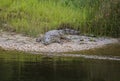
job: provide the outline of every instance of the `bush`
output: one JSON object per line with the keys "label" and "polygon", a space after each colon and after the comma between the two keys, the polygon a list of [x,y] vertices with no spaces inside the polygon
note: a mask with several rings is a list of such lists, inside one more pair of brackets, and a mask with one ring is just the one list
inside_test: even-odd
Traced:
{"label": "bush", "polygon": [[36,36],[41,33],[43,33],[49,30],[54,29],[58,29],[61,25],[64,27],[68,25],[68,23],[70,27],[70,25],[75,29],[80,30],[81,32],[86,34],[86,33],[90,34],[90,33],[98,35],[115,36],[119,37],[120,35],[120,22],[119,24],[120,18],[120,5],[119,7],[120,1],[118,0],[75,0],[28,0],[2,0],[2,2],[0,4],[0,20],[1,24],[6,23],[11,27],[17,31],[15,32],[23,33],[32,36]]}

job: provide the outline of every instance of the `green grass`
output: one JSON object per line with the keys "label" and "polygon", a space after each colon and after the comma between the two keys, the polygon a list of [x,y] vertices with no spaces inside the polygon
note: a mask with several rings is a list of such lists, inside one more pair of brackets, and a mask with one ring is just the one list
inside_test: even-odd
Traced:
{"label": "green grass", "polygon": [[[43,33],[49,30],[53,29],[57,29],[62,26],[63,28],[66,27],[73,27],[73,28],[78,30],[85,34],[87,33],[90,34],[110,36],[120,37],[120,22],[119,24],[120,18],[120,10],[119,12],[120,7],[120,5],[119,7],[120,1],[118,0],[75,0],[28,0],[0,0],[0,27],[7,30],[12,29],[17,32],[32,36],[36,36],[41,33]],[[7,28],[6,26],[5,28],[3,24],[8,24]]]}

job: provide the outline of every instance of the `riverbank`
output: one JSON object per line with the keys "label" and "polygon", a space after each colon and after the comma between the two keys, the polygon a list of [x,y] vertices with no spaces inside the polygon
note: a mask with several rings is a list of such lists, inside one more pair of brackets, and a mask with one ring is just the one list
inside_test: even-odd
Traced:
{"label": "riverbank", "polygon": [[70,41],[64,41],[63,44],[54,43],[46,46],[41,43],[38,43],[34,40],[36,40],[36,38],[28,37],[21,34],[17,34],[12,32],[13,33],[9,32],[0,32],[0,47],[1,47],[7,50],[15,50],[27,52],[35,52],[39,53],[44,52],[44,53],[49,52],[69,52],[78,51],[91,49],[95,48],[99,48],[108,44],[115,43],[119,42],[120,40],[114,38],[100,37],[96,37],[82,36],[72,35],[66,36],[72,40]]}

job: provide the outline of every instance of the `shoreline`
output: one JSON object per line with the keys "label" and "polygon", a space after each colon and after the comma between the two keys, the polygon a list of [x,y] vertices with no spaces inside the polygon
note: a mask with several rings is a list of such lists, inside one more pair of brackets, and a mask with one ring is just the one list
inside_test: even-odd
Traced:
{"label": "shoreline", "polygon": [[44,53],[49,52],[53,53],[51,52],[59,52],[57,53],[64,52],[69,52],[78,51],[91,49],[95,48],[99,48],[108,44],[117,43],[120,41],[120,40],[116,39],[116,38],[100,37],[90,37],[86,36],[68,35],[67,37],[71,39],[71,41],[67,42],[69,41],[64,41],[63,44],[53,43],[49,45],[46,46],[41,43],[39,43],[35,41],[36,39],[37,38],[28,37],[21,34],[17,34],[13,32],[0,32],[0,47],[4,48],[2,49],[11,50],[15,50],[27,52],[35,52],[39,53],[43,52]]}

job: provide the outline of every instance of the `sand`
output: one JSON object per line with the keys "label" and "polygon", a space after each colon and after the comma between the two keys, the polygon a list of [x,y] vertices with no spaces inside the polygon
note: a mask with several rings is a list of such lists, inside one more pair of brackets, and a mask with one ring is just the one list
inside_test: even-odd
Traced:
{"label": "sand", "polygon": [[0,32],[0,47],[1,47],[7,50],[16,50],[28,52],[68,52],[77,51],[90,49],[97,48],[101,47],[108,44],[115,43],[119,42],[119,40],[114,38],[102,37],[94,37],[73,35],[67,35],[66,37],[72,40],[70,41],[64,41],[63,44],[56,43],[52,43],[52,44],[45,46],[47,45],[44,45],[41,43],[36,42],[36,38],[29,37],[21,34],[18,34],[10,32]]}

